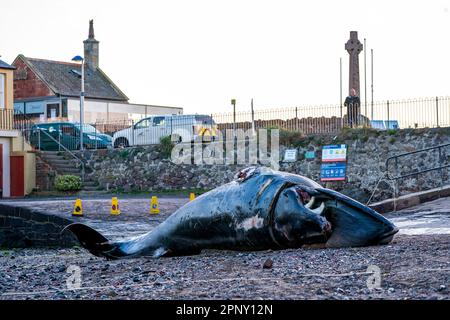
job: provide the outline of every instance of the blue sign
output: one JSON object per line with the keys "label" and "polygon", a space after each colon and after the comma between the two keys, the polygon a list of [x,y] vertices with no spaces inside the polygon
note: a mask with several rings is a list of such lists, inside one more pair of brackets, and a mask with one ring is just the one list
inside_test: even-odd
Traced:
{"label": "blue sign", "polygon": [[20,114],[24,114],[24,103],[22,102],[15,102],[14,105],[14,110],[15,110]]}
{"label": "blue sign", "polygon": [[31,102],[27,102],[25,105],[25,110],[26,114],[41,114],[45,112],[45,108],[44,103],[43,101],[35,101]]}
{"label": "blue sign", "polygon": [[372,128],[380,130],[395,129],[399,129],[399,124],[397,120],[388,120],[390,121],[384,120],[371,120],[370,123]]}
{"label": "blue sign", "polygon": [[321,165],[321,181],[340,181],[345,180],[346,176],[346,163],[325,163]]}
{"label": "blue sign", "polygon": [[315,152],[313,151],[309,151],[305,152],[305,158],[308,160],[313,160],[315,157]]}

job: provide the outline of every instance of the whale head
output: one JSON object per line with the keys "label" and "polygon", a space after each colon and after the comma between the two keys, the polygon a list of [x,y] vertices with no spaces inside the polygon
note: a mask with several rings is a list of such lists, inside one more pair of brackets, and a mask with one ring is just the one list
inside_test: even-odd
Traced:
{"label": "whale head", "polygon": [[279,196],[274,211],[274,229],[278,231],[290,245],[295,246],[302,244],[324,243],[326,247],[350,247],[385,244],[390,242],[398,231],[397,227],[381,215],[372,209],[338,192],[324,188],[313,188],[309,186],[296,185],[284,189]]}

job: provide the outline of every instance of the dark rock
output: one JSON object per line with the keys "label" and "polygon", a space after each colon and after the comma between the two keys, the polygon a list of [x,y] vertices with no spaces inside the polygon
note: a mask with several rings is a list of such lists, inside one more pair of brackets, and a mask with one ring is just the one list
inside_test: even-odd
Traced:
{"label": "dark rock", "polygon": [[263,269],[271,269],[273,266],[273,260],[269,258],[264,262],[263,267]]}
{"label": "dark rock", "polygon": [[142,268],[138,266],[138,267],[133,268],[133,272],[138,273],[140,273],[142,270]]}

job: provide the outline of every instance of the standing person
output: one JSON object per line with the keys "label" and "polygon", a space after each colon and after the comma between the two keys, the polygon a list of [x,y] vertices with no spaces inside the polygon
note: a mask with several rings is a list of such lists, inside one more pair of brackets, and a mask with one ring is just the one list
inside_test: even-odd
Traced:
{"label": "standing person", "polygon": [[345,99],[344,106],[346,106],[347,107],[348,123],[350,127],[354,128],[358,126],[359,111],[360,105],[360,99],[358,95],[357,97],[356,91],[353,87],[350,91],[350,95]]}

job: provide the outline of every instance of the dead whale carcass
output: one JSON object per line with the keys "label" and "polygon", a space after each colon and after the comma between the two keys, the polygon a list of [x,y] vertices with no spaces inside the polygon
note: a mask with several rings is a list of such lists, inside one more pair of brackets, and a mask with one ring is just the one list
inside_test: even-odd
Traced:
{"label": "dead whale carcass", "polygon": [[95,255],[114,259],[123,257],[146,256],[156,257],[195,254],[205,249],[258,250],[271,249],[298,248],[306,244],[322,244],[327,247],[367,246],[389,243],[398,229],[388,220],[370,208],[338,192],[322,187],[314,181],[302,176],[260,168],[251,167],[240,171],[236,176],[235,180],[204,194],[180,208],[159,225],[146,234],[126,241],[110,241],[93,229],[83,224],[75,223],[65,227],[75,234],[82,246]]}

